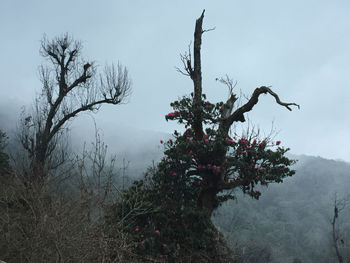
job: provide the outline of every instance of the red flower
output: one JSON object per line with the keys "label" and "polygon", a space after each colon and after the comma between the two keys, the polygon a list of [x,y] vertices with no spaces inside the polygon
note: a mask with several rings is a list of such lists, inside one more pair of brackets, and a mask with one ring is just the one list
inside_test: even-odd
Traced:
{"label": "red flower", "polygon": [[265,140],[264,142],[263,140],[259,145],[259,147],[264,147],[266,144]]}
{"label": "red flower", "polygon": [[144,245],[145,241],[141,241],[141,243],[140,241],[141,245]]}
{"label": "red flower", "polygon": [[243,137],[238,141],[243,143],[245,144],[248,144],[249,142]]}
{"label": "red flower", "polygon": [[165,247],[168,245],[165,243],[163,243],[162,246]]}
{"label": "red flower", "polygon": [[160,231],[159,230],[155,230],[156,235],[157,234],[160,234]]}
{"label": "red flower", "polygon": [[140,229],[137,227],[136,226],[135,232],[138,232]]}
{"label": "red flower", "polygon": [[276,141],[276,145],[279,145],[281,142],[282,141]]}

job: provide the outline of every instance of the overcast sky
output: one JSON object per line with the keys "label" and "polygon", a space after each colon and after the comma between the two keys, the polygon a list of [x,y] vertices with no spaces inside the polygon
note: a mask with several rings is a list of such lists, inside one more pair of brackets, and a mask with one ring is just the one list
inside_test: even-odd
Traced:
{"label": "overcast sky", "polygon": [[[133,82],[133,93],[127,105],[103,107],[96,117],[97,126],[108,131],[125,127],[166,132],[171,132],[180,126],[165,121],[164,115],[171,111],[169,103],[180,96],[191,93],[192,85],[190,79],[176,72],[175,66],[182,66],[178,55],[186,50],[192,40],[195,21],[205,8],[204,28],[217,28],[203,35],[202,55],[203,89],[211,102],[227,99],[227,89],[215,81],[216,77],[228,75],[237,82],[236,91],[240,91],[249,96],[257,86],[270,85],[283,101],[301,104],[301,110],[295,109],[291,112],[275,103],[271,96],[262,96],[259,103],[249,115],[250,121],[268,134],[273,124],[278,133],[277,137],[296,154],[306,154],[350,161],[350,15],[350,1],[297,0],[293,1],[174,1],[154,0],[124,1],[112,0],[108,1],[70,0],[50,1],[0,0],[0,91],[1,115],[17,115],[22,105],[28,105],[40,89],[37,68],[44,60],[39,55],[40,41],[44,33],[50,38],[66,32],[83,41],[83,55],[102,66],[107,62],[121,63],[128,68]],[[73,127],[83,125],[88,118],[84,117],[72,123]],[[90,120],[88,127],[94,128]]]}

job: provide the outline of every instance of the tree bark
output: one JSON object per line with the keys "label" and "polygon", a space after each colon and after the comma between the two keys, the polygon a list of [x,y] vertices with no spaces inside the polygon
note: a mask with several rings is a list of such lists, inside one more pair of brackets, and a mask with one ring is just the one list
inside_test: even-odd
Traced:
{"label": "tree bark", "polygon": [[336,255],[339,263],[343,263],[343,259],[340,253],[338,245],[339,236],[337,235],[336,226],[336,219],[338,218],[339,210],[337,202],[337,199],[335,199],[334,204],[334,215],[331,223],[332,225],[332,231],[333,245],[335,249]]}
{"label": "tree bark", "polygon": [[216,199],[217,191],[215,187],[210,187],[212,188],[202,189],[202,190],[199,195],[197,202],[197,208],[199,208],[201,210],[208,212],[208,214],[211,214],[217,206],[216,201],[217,203]]}
{"label": "tree bark", "polygon": [[[194,133],[194,139],[199,142],[204,140],[203,122],[202,89],[201,54],[202,34],[211,30],[203,30],[202,28],[205,10],[204,9],[201,15],[196,21],[194,36],[193,59],[194,59],[193,68],[192,67],[191,54],[182,56],[181,58],[187,73],[177,70],[182,74],[190,76],[193,82],[194,88],[194,101],[192,129]],[[281,102],[277,94],[272,91],[269,87],[264,86],[255,89],[249,100],[245,104],[238,108],[233,112],[233,106],[237,99],[235,94],[232,91],[233,87],[232,83],[226,80],[226,84],[229,84],[230,92],[230,97],[224,105],[224,107],[218,129],[221,136],[225,138],[229,137],[230,128],[234,122],[245,122],[244,114],[252,110],[254,106],[258,103],[259,96],[262,94],[269,94],[274,97],[277,103],[285,107],[289,110],[291,105],[299,107],[299,105],[292,103],[287,103]],[[217,206],[217,194],[224,189],[232,189],[238,186],[241,182],[235,181],[228,183],[224,181],[225,170],[220,172],[221,173],[199,174],[202,178],[201,189],[197,202],[197,206],[199,209],[206,210],[211,214]],[[215,165],[222,167],[225,162],[227,153],[225,150],[215,155]],[[199,163],[204,163],[208,160],[199,160]]]}
{"label": "tree bark", "polygon": [[[205,10],[203,10],[202,14],[196,21],[194,36],[194,69],[190,71],[190,76],[193,81],[194,87],[194,105],[200,105],[202,100],[202,83],[201,60],[201,52],[202,34],[203,32],[202,27],[204,15]],[[202,111],[198,106],[194,115],[193,128],[196,140],[202,140],[204,135],[203,131],[202,118]]]}
{"label": "tree bark", "polygon": [[[193,82],[194,88],[194,106],[195,104],[194,118],[192,128],[194,132],[194,136],[195,140],[200,141],[204,140],[203,123],[203,119],[201,106],[202,104],[202,83],[201,60],[201,51],[202,37],[203,31],[202,27],[205,10],[204,9],[201,15],[196,21],[194,36],[194,45],[193,49],[194,59],[194,67],[192,71],[191,65],[191,61],[187,61],[188,67],[188,71]],[[204,183],[206,186],[201,191],[197,201],[197,207],[201,210],[206,210],[210,215],[215,208],[215,201],[217,192],[213,180],[211,176],[206,176],[206,179]]]}

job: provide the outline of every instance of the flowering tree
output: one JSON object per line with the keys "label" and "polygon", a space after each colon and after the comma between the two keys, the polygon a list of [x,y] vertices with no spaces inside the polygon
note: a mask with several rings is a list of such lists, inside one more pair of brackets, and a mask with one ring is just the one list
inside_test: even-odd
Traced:
{"label": "flowering tree", "polygon": [[[210,213],[223,201],[233,197],[232,193],[225,191],[239,187],[246,193],[257,199],[262,194],[256,188],[256,184],[266,185],[272,182],[282,182],[283,178],[295,174],[289,167],[293,162],[283,155],[289,150],[281,147],[280,141],[273,143],[266,139],[262,140],[252,133],[248,138],[242,137],[230,136],[230,128],[234,122],[245,122],[244,114],[252,110],[257,103],[261,94],[269,94],[273,96],[278,104],[291,110],[291,106],[300,106],[294,103],[284,103],[279,98],[269,87],[263,86],[256,89],[245,104],[237,107],[234,106],[238,98],[233,92],[234,87],[228,78],[219,80],[229,87],[230,95],[228,101],[214,104],[206,100],[206,96],[202,92],[201,59],[200,55],[202,34],[208,30],[202,30],[204,11],[196,22],[194,37],[193,68],[191,54],[185,54],[182,58],[185,70],[180,72],[190,77],[193,81],[194,91],[189,97],[184,97],[180,100],[172,103],[174,111],[166,116],[166,120],[177,120],[180,124],[184,124],[187,129],[183,136],[175,131],[175,141],[169,140],[166,144],[166,150],[163,162],[171,177],[177,176],[188,186],[198,188],[197,207]],[[270,146],[277,146],[274,150]],[[171,185],[173,180],[169,180]]]}
{"label": "flowering tree", "polygon": [[121,197],[107,216],[107,222],[113,223],[120,220],[125,223],[125,228],[136,242],[136,250],[138,254],[145,254],[163,258],[171,262],[186,262],[229,262],[227,258],[223,258],[221,253],[224,242],[220,242],[220,235],[212,224],[210,218],[211,214],[220,203],[233,197],[231,190],[237,188],[257,199],[262,194],[256,188],[257,184],[266,185],[272,182],[282,182],[283,178],[295,174],[289,167],[294,161],[284,156],[288,149],[283,148],[280,141],[272,142],[266,139],[259,139],[257,134],[243,137],[239,137],[230,135],[230,128],[234,122],[245,122],[244,114],[252,110],[261,94],[270,94],[275,98],[277,103],[291,110],[290,106],[299,106],[294,103],[287,103],[281,102],[278,96],[268,87],[263,86],[255,90],[247,102],[241,106],[236,106],[237,97],[233,92],[234,85],[228,78],[219,80],[229,87],[230,93],[229,99],[225,102],[211,103],[202,92],[202,83],[200,53],[202,35],[206,30],[201,29],[205,11],[196,21],[194,38],[193,67],[191,54],[182,55],[182,61],[186,70],[180,72],[192,79],[194,86],[194,92],[171,104],[174,110],[165,116],[166,120],[174,120],[185,126],[186,130],[183,134],[175,131],[174,138],[167,141],[160,141],[165,147],[165,154],[158,166],[148,170],[144,179],[136,181]]}

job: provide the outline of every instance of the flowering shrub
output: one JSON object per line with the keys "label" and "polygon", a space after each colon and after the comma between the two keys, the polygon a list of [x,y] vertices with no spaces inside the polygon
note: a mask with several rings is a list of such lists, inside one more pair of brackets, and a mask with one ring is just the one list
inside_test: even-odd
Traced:
{"label": "flowering shrub", "polygon": [[[116,213],[132,214],[136,200],[143,200],[143,213],[137,214],[127,226],[128,231],[139,246],[135,249],[141,254],[146,253],[158,258],[161,256],[164,260],[174,259],[185,248],[199,250],[203,253],[215,254],[215,247],[211,246],[217,233],[210,220],[211,212],[223,202],[234,197],[231,191],[225,191],[239,187],[245,193],[257,199],[262,195],[259,185],[267,185],[272,182],[282,182],[285,177],[293,175],[294,171],[289,168],[293,161],[284,156],[288,149],[282,148],[280,140],[274,144],[265,139],[261,139],[254,137],[230,137],[219,129],[223,109],[225,105],[221,102],[213,104],[205,100],[205,94],[202,101],[195,101],[192,96],[183,98],[171,104],[175,111],[165,116],[166,120],[174,120],[186,126],[185,133],[174,132],[174,138],[167,141],[159,140],[164,147],[164,155],[156,168],[148,170],[144,179],[136,181],[133,186],[124,193],[123,198],[124,202],[116,205]],[[194,121],[193,112],[200,112],[204,123],[207,127],[200,138],[195,136],[192,127]],[[201,197],[208,189],[213,190],[211,206],[201,204]]]}
{"label": "flowering shrub", "polygon": [[[166,120],[174,120],[181,124],[184,124],[187,129],[184,134],[179,134],[176,130],[174,136],[177,141],[165,144],[165,153],[166,157],[162,160],[167,163],[168,169],[172,168],[172,163],[179,169],[179,163],[183,164],[181,167],[183,176],[180,178],[183,182],[187,182],[194,187],[204,188],[209,184],[216,188],[216,202],[213,209],[222,201],[235,197],[232,195],[225,195],[225,198],[218,196],[222,191],[239,187],[246,193],[257,199],[261,195],[260,191],[253,190],[258,184],[265,185],[272,182],[282,182],[285,177],[293,175],[294,171],[290,170],[289,166],[295,162],[287,158],[283,155],[289,150],[280,146],[281,141],[276,141],[277,149],[265,139],[258,141],[258,138],[253,138],[253,134],[250,138],[240,137],[242,138],[230,137],[221,131],[218,124],[223,120],[222,114],[225,107],[223,101],[212,105],[209,101],[205,101],[206,96],[202,95],[202,101],[197,101],[193,99],[193,94],[189,97],[184,97],[180,100],[172,103],[171,104],[177,114],[170,115],[166,115]],[[192,129],[194,120],[193,116],[195,112],[200,112],[203,124],[207,126],[201,140],[196,139]]]}

